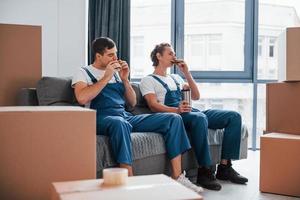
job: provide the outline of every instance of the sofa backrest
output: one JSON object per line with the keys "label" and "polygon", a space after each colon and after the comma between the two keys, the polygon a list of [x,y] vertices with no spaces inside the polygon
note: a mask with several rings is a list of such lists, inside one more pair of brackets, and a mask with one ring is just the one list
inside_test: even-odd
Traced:
{"label": "sofa backrest", "polygon": [[38,103],[40,106],[57,105],[79,105],[75,97],[73,88],[71,86],[71,81],[72,81],[71,77],[66,77],[62,78],[56,77],[44,77],[38,81],[37,88],[37,95]]}
{"label": "sofa backrest", "polygon": [[[71,77],[44,77],[39,80],[37,86],[36,90],[32,89],[32,88],[20,91],[20,101],[19,105],[34,105],[47,106],[51,105],[55,106],[66,105],[79,105],[75,97],[74,91],[71,85],[72,80]],[[137,105],[133,108],[126,105],[126,110],[136,115],[137,114],[152,113],[148,107],[146,102],[142,96],[139,87],[139,83],[132,83],[132,86],[135,91],[137,99]]]}

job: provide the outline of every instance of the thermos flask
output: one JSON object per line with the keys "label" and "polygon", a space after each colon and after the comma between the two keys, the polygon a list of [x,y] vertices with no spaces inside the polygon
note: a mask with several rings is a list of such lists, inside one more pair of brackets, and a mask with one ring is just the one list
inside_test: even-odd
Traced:
{"label": "thermos flask", "polygon": [[190,106],[191,104],[191,90],[189,89],[182,89],[181,91],[182,99],[183,101],[187,101]]}

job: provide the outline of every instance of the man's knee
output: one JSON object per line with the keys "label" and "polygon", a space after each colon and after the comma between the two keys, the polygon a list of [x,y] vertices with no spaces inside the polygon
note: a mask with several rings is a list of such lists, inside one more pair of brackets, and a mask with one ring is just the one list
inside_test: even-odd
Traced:
{"label": "man's knee", "polygon": [[115,116],[110,116],[106,118],[105,119],[103,123],[104,124],[106,124],[109,128],[110,130],[119,129],[123,129],[123,131],[121,131],[121,133],[125,132],[129,132],[124,129],[128,130],[129,128],[130,132],[132,130],[132,126],[128,121],[121,117]]}
{"label": "man's knee", "polygon": [[184,125],[184,123],[182,118],[181,115],[180,115],[176,113],[169,113],[169,118],[172,124],[173,123],[174,123],[180,126],[181,123],[183,127]]}
{"label": "man's knee", "polygon": [[174,113],[169,113],[169,114],[173,119],[178,120],[182,120],[182,118],[180,114]]}
{"label": "man's knee", "polygon": [[123,118],[124,117],[114,116],[108,116],[110,117],[106,117],[104,121],[105,123],[116,124],[128,124],[130,123]]}
{"label": "man's knee", "polygon": [[182,118],[179,114],[175,113],[161,113],[161,114],[163,117],[163,121],[182,121]]}
{"label": "man's knee", "polygon": [[193,123],[197,124],[201,124],[208,125],[208,119],[206,115],[202,113],[198,113],[194,116],[195,120],[194,118]]}
{"label": "man's knee", "polygon": [[235,111],[229,111],[229,113],[232,119],[235,121],[240,123],[242,119],[241,115],[237,112]]}

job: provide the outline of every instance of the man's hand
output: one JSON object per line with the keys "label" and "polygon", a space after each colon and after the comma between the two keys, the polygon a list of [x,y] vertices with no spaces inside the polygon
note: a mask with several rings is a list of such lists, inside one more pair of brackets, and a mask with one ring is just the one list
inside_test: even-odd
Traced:
{"label": "man's hand", "polygon": [[178,107],[178,114],[185,113],[186,112],[190,112],[191,111],[191,107],[188,103],[187,101],[182,101]]}
{"label": "man's hand", "polygon": [[181,59],[176,59],[176,64],[179,68],[181,72],[185,74],[190,72],[189,71],[189,70],[187,65],[185,61]]}
{"label": "man's hand", "polygon": [[120,77],[123,82],[126,81],[128,81],[129,73],[129,67],[126,61],[120,60],[118,61],[119,65],[120,63],[121,69],[119,72]]}
{"label": "man's hand", "polygon": [[187,84],[183,84],[182,89],[185,90],[190,90],[190,86]]}
{"label": "man's hand", "polygon": [[113,75],[116,70],[121,69],[121,66],[118,61],[111,61],[111,63],[110,61],[106,67],[104,77],[105,78],[108,80],[110,80],[111,79]]}

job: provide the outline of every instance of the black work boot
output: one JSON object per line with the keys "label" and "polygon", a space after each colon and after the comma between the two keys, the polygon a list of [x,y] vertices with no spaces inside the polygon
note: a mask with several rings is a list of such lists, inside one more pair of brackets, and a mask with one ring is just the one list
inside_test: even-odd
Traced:
{"label": "black work boot", "polygon": [[218,165],[217,169],[216,178],[220,180],[228,180],[234,183],[240,184],[244,184],[249,181],[248,180],[247,178],[242,176],[232,168],[232,166],[231,161],[228,161],[227,165],[221,164]]}
{"label": "black work boot", "polygon": [[213,172],[209,169],[205,167],[202,167],[198,169],[197,184],[203,187],[204,188],[211,190],[221,190],[221,186],[217,181]]}

